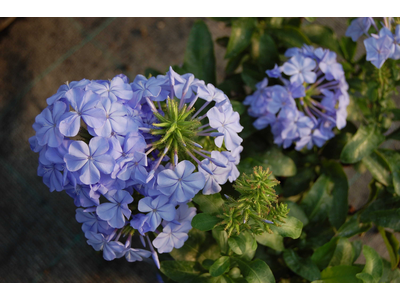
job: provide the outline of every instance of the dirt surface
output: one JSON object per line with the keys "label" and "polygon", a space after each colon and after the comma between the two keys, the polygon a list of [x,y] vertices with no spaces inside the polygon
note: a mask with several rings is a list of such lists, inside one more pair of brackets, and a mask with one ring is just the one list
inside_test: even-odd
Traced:
{"label": "dirt surface", "polygon": [[[182,63],[187,39],[195,18],[16,18],[0,32],[0,137],[0,237],[0,282],[158,282],[157,271],[152,261],[129,263],[123,259],[107,262],[87,244],[79,224],[75,220],[75,207],[71,198],[64,192],[50,192],[37,175],[38,155],[30,150],[28,140],[34,133],[32,126],[35,118],[46,106],[46,99],[57,91],[58,87],[66,81],[89,79],[109,79],[120,73],[126,74],[132,81],[137,74],[143,74],[146,68],[151,67],[165,72],[169,66]],[[350,201],[357,203],[366,199],[368,192],[366,188],[369,179],[366,174],[355,180],[358,175],[353,171],[348,171],[349,179],[355,181],[350,190]],[[229,34],[230,30],[221,23],[205,19],[214,39]],[[223,59],[224,51],[220,46],[215,46],[217,65],[217,79],[221,83],[225,63]],[[367,244],[379,245],[382,256],[389,258],[380,236],[373,231],[367,234]],[[343,35],[346,28],[345,20],[328,18],[317,21],[336,26],[339,35]]]}

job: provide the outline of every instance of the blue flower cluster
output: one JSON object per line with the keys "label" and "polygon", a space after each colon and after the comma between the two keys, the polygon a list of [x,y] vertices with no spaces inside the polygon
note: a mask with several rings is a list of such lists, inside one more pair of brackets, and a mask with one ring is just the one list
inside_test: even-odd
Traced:
{"label": "blue flower cluster", "polygon": [[[156,247],[159,253],[169,252],[182,246],[187,239],[196,208],[190,206],[190,201],[201,190],[205,195],[219,192],[223,183],[235,181],[239,174],[236,165],[240,162],[241,140],[238,134],[243,128],[239,122],[239,114],[233,111],[231,103],[224,93],[212,85],[197,79],[191,74],[179,75],[170,68],[167,74],[147,78],[139,74],[131,84],[125,75],[119,75],[110,80],[88,80],[74,81],[61,86],[56,94],[47,99],[48,106],[37,116],[33,125],[36,134],[29,139],[32,150],[39,153],[38,175],[43,177],[43,182],[53,191],[66,191],[74,200],[76,207],[76,220],[80,223],[88,243],[96,250],[102,250],[104,259],[111,260],[124,256],[130,262],[139,261],[151,255],[159,268]],[[131,248],[132,234],[139,232],[144,248],[147,239],[149,250]],[[150,240],[149,232],[155,233],[155,240]],[[203,105],[196,105],[199,99],[204,101]],[[213,102],[212,109],[204,109]],[[195,163],[199,169],[197,173]]]}
{"label": "blue flower cluster", "polygon": [[349,103],[348,86],[346,82],[342,65],[336,61],[336,53],[326,49],[319,48],[315,49],[311,46],[305,45],[301,48],[291,48],[286,51],[285,55],[289,60],[279,67],[275,65],[274,69],[266,71],[269,77],[279,79],[282,85],[269,86],[267,77],[256,85],[257,90],[251,95],[246,97],[244,104],[249,105],[248,114],[258,119],[252,124],[259,130],[270,125],[276,144],[285,148],[289,147],[292,143],[296,143],[295,149],[299,151],[305,147],[311,149],[315,144],[318,148],[334,136],[333,129],[336,127],[341,130],[346,124],[347,113],[346,109]]}
{"label": "blue flower cluster", "polygon": [[[396,60],[400,59],[400,25],[395,26],[393,25],[395,31],[394,34],[391,30],[392,23],[394,22],[393,18],[384,18],[384,22],[382,22],[382,28],[379,30],[372,17],[363,17],[361,18],[357,18],[352,21],[346,32],[346,36],[351,37],[354,42],[363,35],[369,36],[364,42],[367,54],[366,60],[371,62],[376,68],[380,69],[385,61],[389,58]],[[376,34],[373,33],[369,34],[368,32],[371,26],[372,25],[376,31]]]}

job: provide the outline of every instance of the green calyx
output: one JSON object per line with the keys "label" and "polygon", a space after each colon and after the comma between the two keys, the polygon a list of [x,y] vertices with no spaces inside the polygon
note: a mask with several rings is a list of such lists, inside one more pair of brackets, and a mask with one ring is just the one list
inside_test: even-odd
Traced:
{"label": "green calyx", "polygon": [[272,233],[269,227],[269,223],[273,223],[275,226],[279,226],[275,221],[283,222],[289,211],[286,204],[279,204],[274,188],[280,182],[271,177],[272,173],[269,169],[265,170],[261,167],[255,167],[251,175],[242,174],[235,183],[234,187],[242,195],[236,200],[230,198],[228,203],[223,207],[223,214],[218,216],[224,220],[219,223],[230,236],[233,234],[239,234],[241,231],[248,230],[255,234],[261,234],[266,231]]}
{"label": "green calyx", "polygon": [[158,141],[153,142],[152,147],[159,150],[164,155],[168,152],[174,163],[174,154],[179,154],[181,156],[188,157],[187,152],[193,150],[195,147],[193,143],[197,137],[197,133],[201,124],[197,118],[191,119],[194,108],[188,110],[186,103],[180,110],[178,100],[174,99],[169,99],[168,98],[164,116],[157,112],[153,112],[159,122],[152,125],[158,128],[150,130],[151,135],[162,136]]}

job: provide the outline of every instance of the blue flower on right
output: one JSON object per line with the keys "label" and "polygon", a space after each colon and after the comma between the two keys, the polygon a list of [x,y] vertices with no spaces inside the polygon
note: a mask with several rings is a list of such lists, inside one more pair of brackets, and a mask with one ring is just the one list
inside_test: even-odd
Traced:
{"label": "blue flower on right", "polygon": [[336,61],[336,53],[327,49],[315,48],[306,44],[301,48],[289,48],[284,55],[289,59],[281,66],[276,66],[271,70],[267,70],[266,74],[271,78],[277,78],[281,83],[269,87],[267,77],[256,85],[256,90],[253,94],[246,97],[244,104],[250,106],[248,110],[249,115],[255,118],[254,127],[260,130],[270,125],[274,138],[274,143],[286,149],[295,143],[295,149],[299,151],[305,148],[310,149],[314,146],[322,147],[326,141],[334,136],[334,128],[341,129],[345,127],[347,114],[346,110],[349,103],[348,87],[342,65]]}
{"label": "blue flower on right", "polygon": [[[388,58],[396,60],[400,59],[400,24],[396,25],[393,17],[384,17],[382,23],[377,25],[372,17],[360,17],[362,18],[357,18],[352,21],[346,32],[346,36],[351,37],[354,42],[358,40],[362,35],[366,35],[368,38],[364,40],[364,43],[367,55],[366,60],[371,62],[376,68],[380,69],[384,63]],[[376,33],[369,34],[369,29],[372,24]],[[382,26],[379,30],[378,26]]]}

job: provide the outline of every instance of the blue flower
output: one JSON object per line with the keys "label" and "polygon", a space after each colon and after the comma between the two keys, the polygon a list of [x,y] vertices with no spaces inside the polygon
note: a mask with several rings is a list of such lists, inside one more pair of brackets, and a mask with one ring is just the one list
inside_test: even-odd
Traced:
{"label": "blue flower", "polygon": [[368,35],[368,31],[370,27],[374,22],[372,18],[368,17],[364,17],[362,18],[357,18],[352,21],[350,25],[347,29],[345,34],[347,37],[351,37],[354,42],[358,40],[358,38],[362,36],[364,34]]}
{"label": "blue flower", "polygon": [[88,125],[93,128],[98,128],[103,126],[106,119],[106,115],[104,109],[96,107],[101,97],[89,91],[85,92],[85,91],[79,88],[74,88],[69,90],[65,95],[69,103],[75,111],[67,112],[61,116],[59,125],[59,129],[62,134],[66,136],[72,137],[77,135],[79,131],[81,119]]}
{"label": "blue flower", "polygon": [[[218,193],[221,189],[220,185],[225,184],[228,178],[230,173],[230,169],[225,167],[225,168],[220,167],[213,162],[209,159],[205,159],[203,162],[205,166],[207,166],[212,173],[207,172],[202,169],[198,169],[204,175],[205,179],[205,184],[202,193],[206,195]],[[211,157],[218,160],[225,165],[228,165],[228,158],[222,154],[217,151],[213,151]]]}
{"label": "blue flower", "polygon": [[315,61],[310,58],[302,56],[298,54],[292,57],[289,61],[284,63],[282,67],[282,71],[287,75],[291,76],[290,79],[291,83],[298,85],[304,82],[309,83],[314,83],[316,80],[316,73],[312,71],[316,66]]}
{"label": "blue flower", "polygon": [[[342,66],[336,60],[336,54],[332,51],[320,48],[315,49],[311,46],[305,45],[301,48],[291,48],[284,54],[292,58],[281,67],[274,66],[284,72],[277,78],[283,83],[268,87],[266,78],[256,85],[257,90],[245,99],[244,104],[249,106],[248,113],[253,117],[257,118],[253,124],[255,128],[262,129],[270,125],[274,139],[274,143],[286,148],[296,143],[295,149],[299,151],[304,147],[310,149],[315,145],[320,148],[326,141],[335,135],[332,131],[335,126],[339,129],[343,128],[346,124],[347,113],[346,109],[349,103],[348,88]],[[208,181],[208,190],[213,191],[219,189],[215,181]],[[283,75],[291,76],[289,82]]]}
{"label": "blue flower", "polygon": [[105,96],[115,103],[118,99],[127,100],[131,100],[133,96],[133,92],[130,85],[124,82],[120,77],[116,76],[112,80],[111,82],[107,81],[92,81],[88,86],[87,84],[86,90],[91,91],[101,96]]}
{"label": "blue flower", "polygon": [[57,127],[59,121],[62,115],[66,112],[67,108],[66,104],[58,100],[53,106],[52,112],[49,108],[44,109],[35,119],[35,123],[34,127],[36,131],[36,136],[39,146],[49,145],[51,147],[58,147],[63,142],[64,136]]}
{"label": "blue flower", "polygon": [[392,50],[393,41],[390,37],[386,35],[378,38],[371,37],[363,41],[366,48],[367,54],[366,60],[371,62],[374,66],[380,69],[385,61],[388,59],[391,54]]}
{"label": "blue flower", "polygon": [[281,75],[281,69],[279,68],[277,64],[275,64],[274,68],[271,70],[267,70],[266,73],[270,78],[279,78]]}
{"label": "blue flower", "polygon": [[130,248],[125,252],[125,257],[128,262],[142,261],[144,259],[142,258],[147,258],[151,256],[151,252],[147,250]]}
{"label": "blue flower", "polygon": [[128,207],[128,204],[134,202],[132,197],[127,191],[121,190],[116,191],[112,191],[104,195],[111,203],[105,203],[101,204],[97,207],[96,212],[101,219],[106,221],[114,228],[122,228],[125,224],[125,220],[124,215],[128,220],[131,215],[131,211]]}
{"label": "blue flower", "polygon": [[167,253],[171,252],[174,248],[178,249],[182,247],[184,243],[188,238],[187,232],[192,228],[190,222],[184,222],[183,224],[179,225],[174,224],[170,223],[163,228],[163,232],[159,234],[153,242],[153,244],[157,249],[159,253]]}
{"label": "blue flower", "polygon": [[203,175],[199,172],[193,173],[195,166],[191,162],[187,161],[181,161],[175,168],[174,170],[167,169],[160,172],[157,177],[158,189],[165,195],[169,196],[173,201],[180,202],[185,202],[189,200],[195,196],[204,186],[205,179]]}
{"label": "blue flower", "polygon": [[115,163],[114,159],[110,155],[106,154],[109,148],[108,142],[105,138],[99,137],[94,137],[89,141],[89,146],[82,141],[76,141],[71,144],[69,148],[69,153],[65,155],[64,159],[68,170],[73,172],[81,170],[79,179],[85,184],[96,184],[100,179],[100,172],[106,174],[110,174],[113,170]]}
{"label": "blue flower", "polygon": [[151,231],[154,231],[161,223],[162,218],[167,221],[171,221],[174,219],[176,211],[174,205],[169,203],[169,197],[161,195],[154,199],[151,197],[145,197],[139,201],[138,210],[141,212],[148,212],[147,217],[148,215],[148,223],[151,227]]}
{"label": "blue flower", "polygon": [[243,139],[239,137],[238,132],[241,132],[243,129],[239,122],[240,117],[238,112],[233,111],[231,104],[227,104],[220,109],[213,107],[207,112],[207,116],[209,119],[211,127],[216,129],[224,135],[216,137],[215,144],[219,147],[221,147],[223,140],[225,143],[225,145],[228,150],[233,150],[239,146],[243,140]]}
{"label": "blue flower", "polygon": [[59,87],[57,93],[46,99],[48,105],[52,105],[54,103],[58,100],[65,98],[65,93],[71,89],[74,88],[86,89],[85,88],[90,82],[90,80],[85,79],[81,79],[83,80],[77,81],[67,82],[67,83]]}
{"label": "blue flower", "polygon": [[90,231],[96,233],[101,233],[107,235],[111,234],[114,230],[107,222],[101,219],[97,216],[97,214],[89,212],[85,212],[82,208],[78,208],[76,211],[76,217],[75,215],[76,220],[80,223],[82,223],[82,231],[85,232]]}

